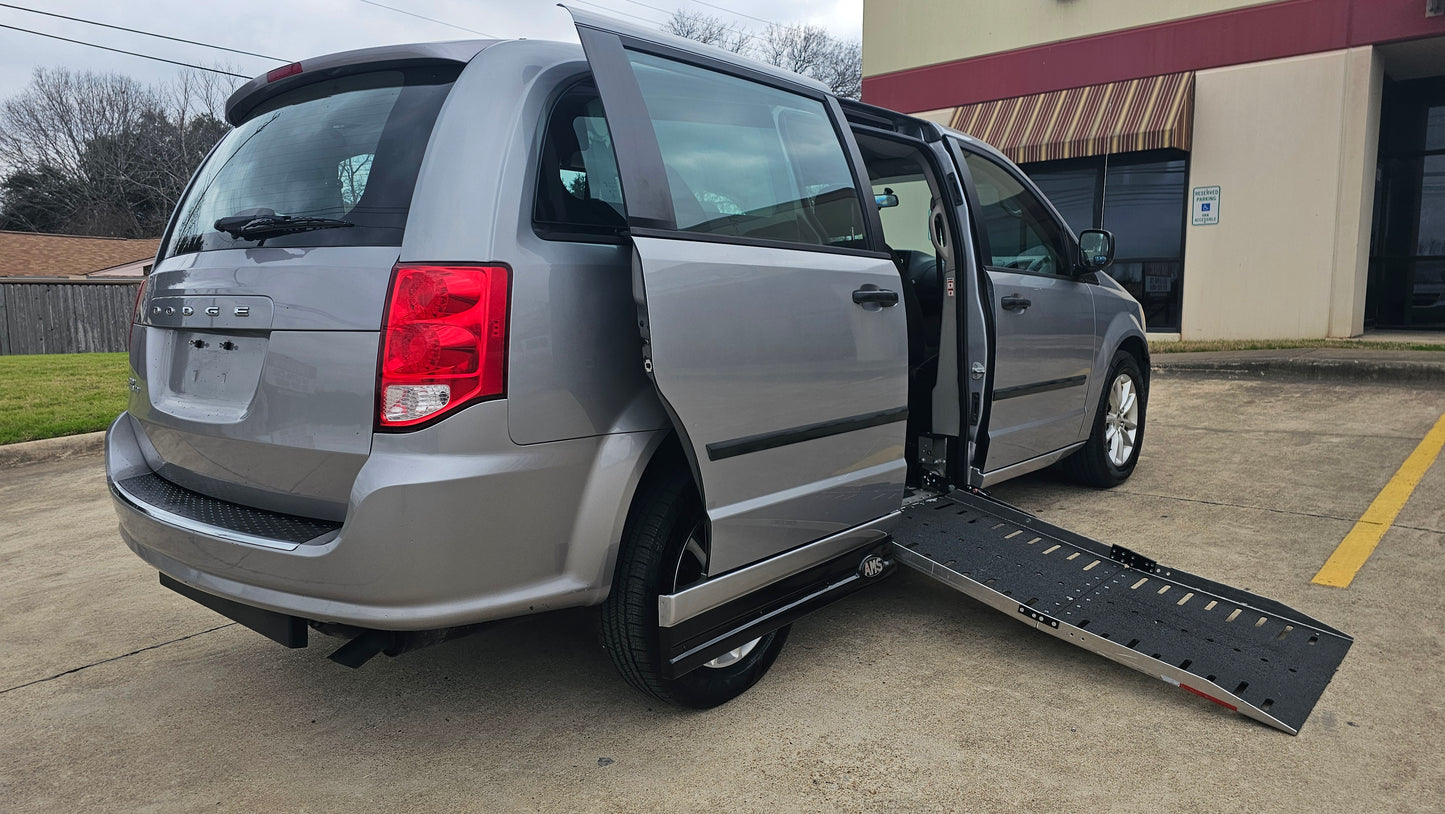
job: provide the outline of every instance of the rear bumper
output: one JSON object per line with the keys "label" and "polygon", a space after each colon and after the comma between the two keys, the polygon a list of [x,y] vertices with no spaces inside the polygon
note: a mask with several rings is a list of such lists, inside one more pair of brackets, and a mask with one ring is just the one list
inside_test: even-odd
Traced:
{"label": "rear bumper", "polygon": [[375,436],[371,454],[352,487],[344,523],[338,529],[304,541],[277,539],[206,523],[146,502],[121,485],[152,472],[142,452],[141,426],[125,413],[107,431],[106,472],[124,541],[141,558],[174,580],[227,600],[304,619],[385,630],[425,630],[463,625],[596,602],[605,597],[628,502],[658,433],[627,433],[524,446],[512,445],[506,432],[506,402],[477,404],[430,428],[413,433]]}

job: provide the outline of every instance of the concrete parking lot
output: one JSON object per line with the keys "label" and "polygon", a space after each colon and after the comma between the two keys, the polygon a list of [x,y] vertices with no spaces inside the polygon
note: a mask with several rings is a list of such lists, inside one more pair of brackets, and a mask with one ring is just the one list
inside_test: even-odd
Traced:
{"label": "concrete parking lot", "polygon": [[353,671],[325,661],[326,645],[290,652],[158,586],[154,573],[118,541],[98,456],[29,465],[0,475],[0,809],[11,811],[474,811],[911,810],[925,811],[1374,812],[1440,811],[1445,794],[1445,720],[1439,689],[1445,674],[1445,462],[1433,465],[1350,588],[1314,586],[1310,580],[1445,409],[1442,389],[1157,376],[1142,463],[1134,479],[1112,492],[1088,491],[1041,475],[998,487],[996,495],[1059,525],[1157,557],[1161,562],[1276,598],[1353,635],[1357,641],[1298,738],[1282,734],[1038,632],[909,572],[798,622],[783,655],[762,683],[734,703],[703,713],[662,708],[625,687],[596,643],[589,611],[537,617]]}

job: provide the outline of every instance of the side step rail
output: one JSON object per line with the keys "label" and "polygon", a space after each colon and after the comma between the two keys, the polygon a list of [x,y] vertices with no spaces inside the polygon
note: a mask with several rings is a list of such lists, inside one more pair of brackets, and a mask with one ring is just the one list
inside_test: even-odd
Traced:
{"label": "side step rail", "polygon": [[908,506],[893,538],[896,560],[1044,632],[1289,733],[1297,734],[1353,642],[1351,637],[1278,602],[1172,568],[1118,546],[1110,546],[1054,526],[995,499],[978,494],[957,492]]}

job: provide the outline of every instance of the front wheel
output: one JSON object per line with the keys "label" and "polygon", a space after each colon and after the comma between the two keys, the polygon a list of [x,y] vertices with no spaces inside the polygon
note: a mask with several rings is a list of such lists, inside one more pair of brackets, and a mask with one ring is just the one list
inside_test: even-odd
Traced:
{"label": "front wheel", "polygon": [[1143,440],[1147,403],[1147,385],[1137,360],[1132,354],[1121,350],[1113,358],[1088,439],[1083,446],[1062,462],[1063,470],[1074,479],[1088,485],[1103,488],[1113,487],[1128,479],[1136,466]]}
{"label": "front wheel", "polygon": [[709,569],[702,507],[685,469],[675,465],[652,472],[639,493],[638,502],[625,527],[612,587],[602,610],[602,640],[622,676],[638,690],[678,706],[705,709],[725,703],[750,688],[766,673],[785,643],[789,630],[786,626],[743,645],[678,678],[665,678],[658,631],[658,595],[673,593],[705,580]]}

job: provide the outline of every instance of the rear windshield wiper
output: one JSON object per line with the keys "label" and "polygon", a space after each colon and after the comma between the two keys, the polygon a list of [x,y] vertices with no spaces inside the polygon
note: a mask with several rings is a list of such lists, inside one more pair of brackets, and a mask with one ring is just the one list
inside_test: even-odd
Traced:
{"label": "rear windshield wiper", "polygon": [[262,240],[284,234],[330,228],[352,227],[357,224],[340,219],[279,214],[270,209],[253,209],[215,221],[214,228],[236,238]]}

